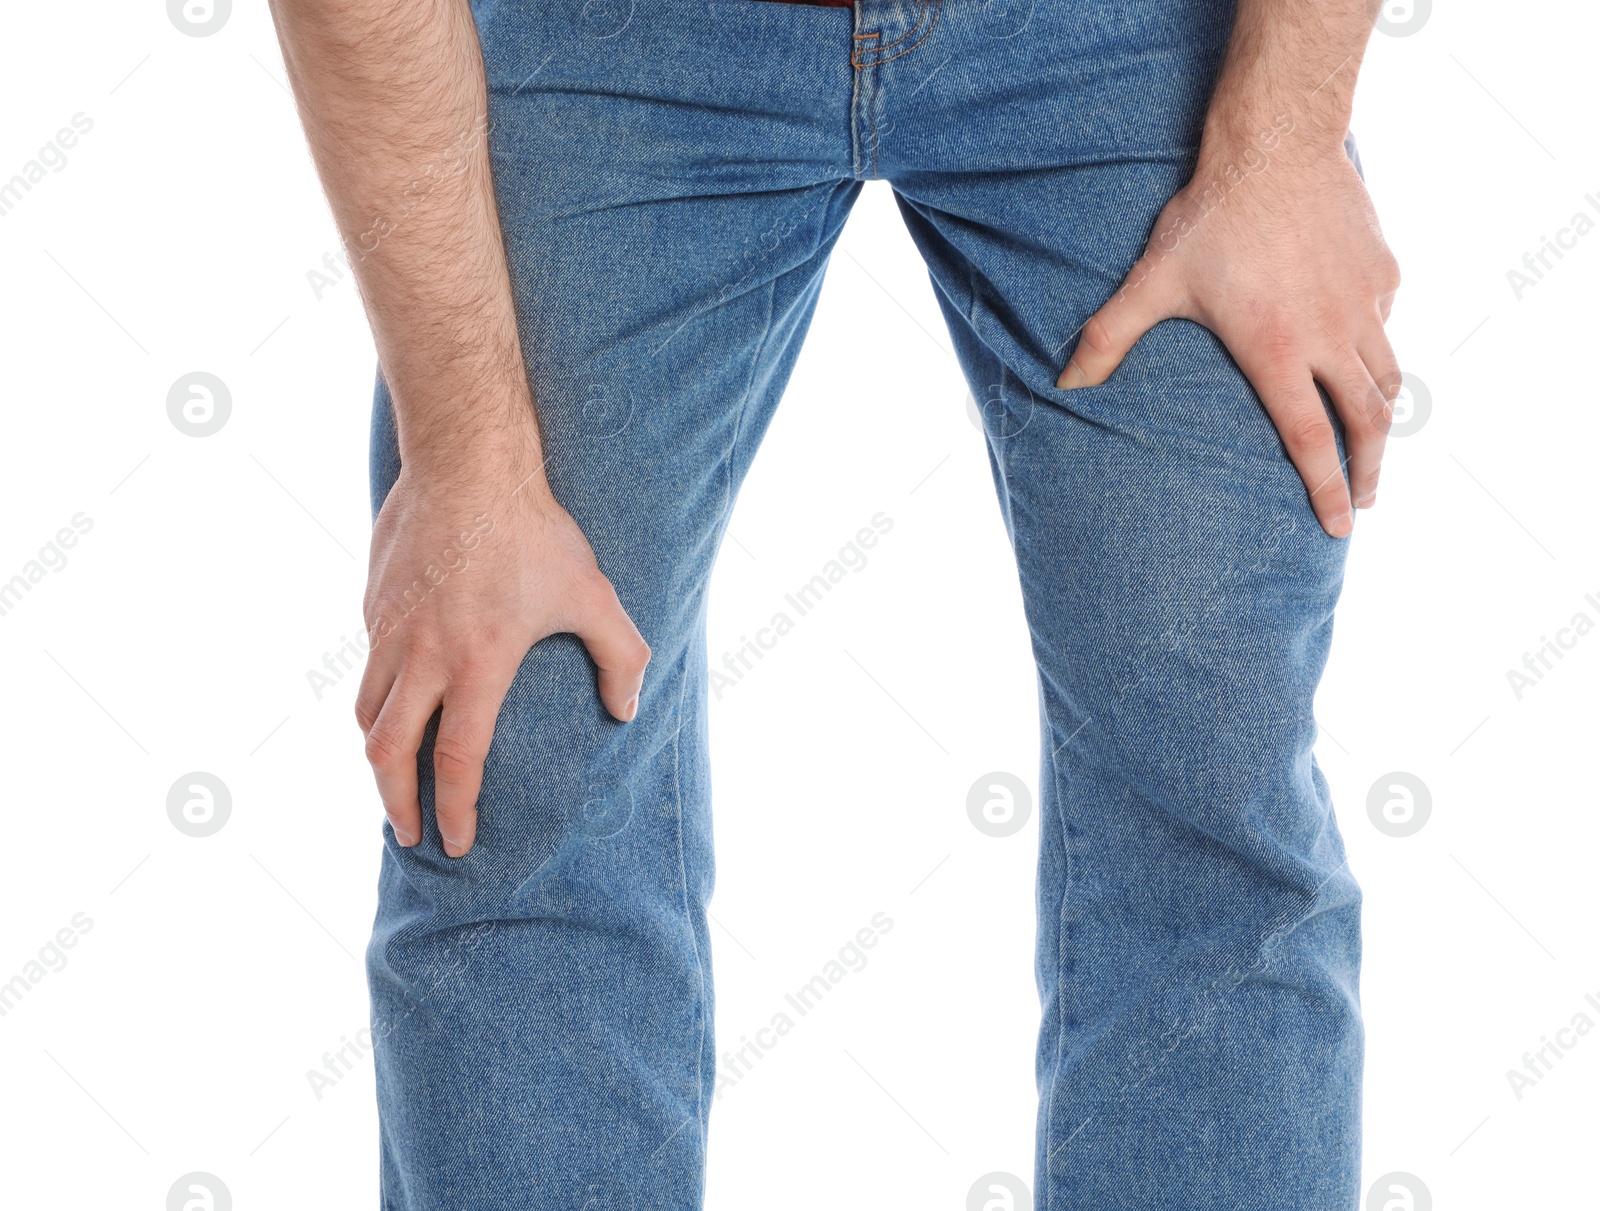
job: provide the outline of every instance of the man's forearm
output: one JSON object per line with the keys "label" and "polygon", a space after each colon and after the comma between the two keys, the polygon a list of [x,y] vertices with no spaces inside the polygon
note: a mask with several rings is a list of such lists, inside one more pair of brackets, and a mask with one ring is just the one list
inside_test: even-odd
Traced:
{"label": "man's forearm", "polygon": [[486,90],[477,36],[467,0],[270,0],[311,148],[365,302],[384,374],[394,398],[402,458],[408,462],[457,458],[470,449],[509,454],[534,473],[539,464],[538,436],[523,365],[490,172],[486,135]]}
{"label": "man's forearm", "polygon": [[1284,115],[1293,120],[1294,146],[1315,152],[1338,148],[1347,131],[1357,74],[1375,19],[1377,0],[1239,0],[1233,34],[1207,117],[1203,145],[1206,151],[1248,145]]}

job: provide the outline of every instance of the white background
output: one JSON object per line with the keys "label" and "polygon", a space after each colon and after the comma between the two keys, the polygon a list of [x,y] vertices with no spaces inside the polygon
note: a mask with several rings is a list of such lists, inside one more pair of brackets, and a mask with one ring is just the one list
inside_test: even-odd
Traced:
{"label": "white background", "polygon": [[[218,1174],[240,1209],[376,1205],[376,1127],[370,1058],[317,1099],[305,1074],[367,1021],[361,955],[374,907],[381,816],[351,713],[355,675],[316,699],[305,674],[359,627],[368,519],[365,446],[374,354],[351,282],[314,294],[306,276],[338,244],[300,135],[265,9],[242,4],[214,37],[182,36],[156,0],[10,7],[0,74],[0,181],[82,112],[94,128],[0,223],[6,424],[0,455],[0,580],[17,572],[77,513],[94,527],[0,624],[9,849],[0,899],[0,983],[82,912],[93,926],[0,1022],[4,1202],[11,1206],[160,1208],[180,1173]],[[1354,124],[1386,233],[1407,275],[1390,328],[1404,367],[1432,390],[1431,419],[1391,448],[1378,510],[1360,518],[1319,713],[1319,750],[1366,902],[1366,1175],[1414,1173],[1440,1208],[1590,1207],[1600,1034],[1585,1035],[1544,1081],[1516,1098],[1505,1073],[1600,995],[1593,774],[1600,631],[1517,700],[1505,673],[1600,593],[1594,523],[1596,232],[1518,301],[1506,273],[1600,194],[1591,65],[1600,25],[1592,5],[1453,0],[1412,37],[1374,36]],[[967,788],[990,770],[1037,781],[1036,695],[1014,571],[963,385],[923,270],[882,184],[871,185],[849,223],[789,393],[741,498],[715,584],[711,650],[716,661],[881,509],[895,524],[868,562],[713,709],[719,885],[713,906],[721,1041],[753,1031],[878,911],[896,924],[856,973],[715,1107],[708,1206],[960,1208],[980,1173],[1032,1174],[1033,828],[994,840],[966,820]],[[165,415],[168,386],[193,369],[220,375],[233,393],[229,424],[204,441],[179,433]],[[168,787],[193,769],[216,774],[233,794],[229,824],[204,841],[180,834],[165,815]],[[1414,773],[1432,792],[1432,817],[1414,837],[1388,837],[1367,818],[1368,788],[1391,770]]]}

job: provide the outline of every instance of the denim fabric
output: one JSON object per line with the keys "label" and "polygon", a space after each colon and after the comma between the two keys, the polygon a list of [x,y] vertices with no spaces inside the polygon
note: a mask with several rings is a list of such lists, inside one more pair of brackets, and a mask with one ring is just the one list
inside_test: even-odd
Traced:
{"label": "denim fabric", "polygon": [[[1042,740],[1037,975],[1043,1010],[1037,1053],[1036,1207],[1060,1211],[1348,1211],[1357,1201],[1362,1036],[1357,997],[1359,899],[1313,750],[1312,699],[1326,656],[1347,545],[1324,534],[1262,405],[1215,336],[1184,320],[1156,326],[1104,386],[1065,394],[1053,385],[1080,326],[1124,280],[1165,203],[1192,174],[1205,107],[1233,19],[1228,0],[866,0],[851,10],[747,0],[479,0],[476,7],[491,92],[490,143],[529,374],[550,456],[549,476],[654,652],[636,723],[619,725],[600,706],[586,652],[567,634],[535,645],[506,700],[486,770],[477,845],[463,860],[445,858],[432,814],[431,733],[420,758],[426,837],[401,849],[385,825],[379,908],[368,953],[387,1211],[683,1211],[700,1207],[716,1053],[706,908],[714,883],[707,734],[706,587],[736,494],[795,363],[834,244],[865,179],[888,180],[932,281],[985,426],[992,474],[1016,557],[1038,669]],[[390,400],[379,381],[371,451],[375,510],[399,471]]]}

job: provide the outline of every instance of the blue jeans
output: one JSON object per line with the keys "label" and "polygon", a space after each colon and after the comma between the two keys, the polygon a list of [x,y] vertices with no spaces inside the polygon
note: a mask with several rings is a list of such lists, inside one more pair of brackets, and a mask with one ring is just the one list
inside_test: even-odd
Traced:
{"label": "blue jeans", "polygon": [[[859,0],[853,10],[745,0],[478,0],[477,15],[490,88],[490,146],[526,358],[557,498],[572,513],[654,653],[636,722],[617,724],[598,702],[590,659],[570,634],[534,645],[504,705],[485,773],[476,846],[460,861],[444,856],[432,812],[431,733],[419,759],[426,837],[401,849],[385,825],[379,908],[368,953],[381,1125],[383,1206],[390,1211],[687,1211],[700,1206],[716,1063],[707,907],[714,883],[707,736],[706,588],[734,501],[800,349],[832,249],[865,179],[887,179],[930,275],[986,430],[990,464],[1018,567],[1038,673],[1042,736],[1037,975],[1043,1010],[1037,1053],[1036,1206],[1054,1211],[1349,1211],[1357,1202],[1362,1034],[1358,1005],[1359,901],[1313,746],[1312,697],[1325,662],[1346,545],[1325,535],[1260,401],[1216,337],[1189,321],[1156,326],[1104,386],[1064,393],[1053,386],[1079,328],[1123,282],[1163,206],[1194,172],[1201,124],[1233,20],[1230,0]],[[399,472],[390,400],[379,382],[372,459],[375,509]]]}

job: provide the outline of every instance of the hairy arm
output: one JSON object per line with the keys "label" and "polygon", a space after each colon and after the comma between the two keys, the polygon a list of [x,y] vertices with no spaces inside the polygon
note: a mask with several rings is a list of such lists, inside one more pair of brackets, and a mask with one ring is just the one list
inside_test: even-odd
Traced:
{"label": "hairy arm", "polygon": [[523,361],[490,172],[484,73],[469,0],[270,0],[309,144],[360,288],[395,411],[403,469],[375,523],[364,610],[372,648],[355,708],[387,814],[400,845],[420,842],[424,831],[418,794],[417,756],[429,718],[443,710],[434,750],[437,823],[446,853],[461,856],[474,842],[477,797],[499,707],[527,651],[539,639],[562,630],[579,634],[598,667],[598,694],[616,719],[633,719],[649,652],[574,521],[552,496]]}
{"label": "hairy arm", "polygon": [[[1217,333],[1261,397],[1308,489],[1311,505],[1328,534],[1344,538],[1353,528],[1353,510],[1374,504],[1383,449],[1401,376],[1384,328],[1400,278],[1365,189],[1344,149],[1357,72],[1377,12],[1376,0],[1240,0],[1233,35],[1206,119],[1195,177],[1161,214],[1145,253],[1117,294],[1088,323],[1057,386],[1068,390],[1104,383],[1142,334],[1164,319],[1184,317]],[[1346,430],[1347,470],[1315,386],[1326,389]]]}

